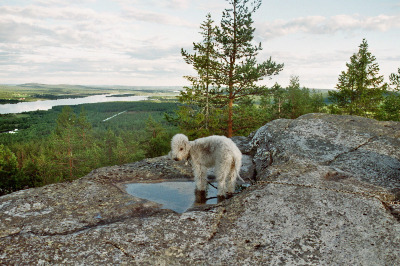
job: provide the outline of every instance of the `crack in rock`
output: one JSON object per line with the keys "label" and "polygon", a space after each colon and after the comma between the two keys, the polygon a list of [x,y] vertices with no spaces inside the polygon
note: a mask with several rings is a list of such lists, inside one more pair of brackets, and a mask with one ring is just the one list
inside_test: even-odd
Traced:
{"label": "crack in rock", "polygon": [[107,241],[104,243],[111,245],[115,248],[121,251],[124,255],[133,259],[137,258],[136,257],[135,255],[132,255],[128,253],[125,249],[118,244],[111,241]]}
{"label": "crack in rock", "polygon": [[348,151],[341,153],[337,155],[331,160],[328,161],[323,164],[326,165],[330,165],[340,157],[346,154],[348,154],[356,151],[362,147],[370,143],[378,137],[376,136],[374,136],[370,138],[365,142],[361,144],[356,147],[351,149]]}

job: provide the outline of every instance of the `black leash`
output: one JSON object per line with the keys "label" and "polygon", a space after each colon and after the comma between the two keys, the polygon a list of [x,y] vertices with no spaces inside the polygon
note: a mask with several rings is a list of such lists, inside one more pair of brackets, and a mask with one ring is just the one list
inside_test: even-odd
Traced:
{"label": "black leash", "polygon": [[214,188],[217,189],[217,187],[213,185],[213,184],[208,181],[207,181],[209,185],[210,185]]}

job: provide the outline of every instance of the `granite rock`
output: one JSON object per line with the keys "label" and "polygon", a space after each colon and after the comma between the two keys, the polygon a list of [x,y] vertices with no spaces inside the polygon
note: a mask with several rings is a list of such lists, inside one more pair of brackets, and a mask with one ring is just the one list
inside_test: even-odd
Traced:
{"label": "granite rock", "polygon": [[65,264],[94,265],[138,264],[143,265],[185,265],[189,264],[224,265],[400,265],[400,202],[400,122],[380,122],[360,117],[319,114],[309,114],[294,120],[274,120],[247,137],[234,138],[246,158],[242,173],[244,178],[258,180],[253,185],[231,198],[214,205],[209,205],[180,214],[160,208],[159,204],[129,195],[124,191],[124,184],[131,182],[157,182],[167,180],[192,180],[190,165],[173,161],[164,156],[125,165],[96,169],[86,176],[76,181],[20,191],[0,197],[0,264],[49,265]]}

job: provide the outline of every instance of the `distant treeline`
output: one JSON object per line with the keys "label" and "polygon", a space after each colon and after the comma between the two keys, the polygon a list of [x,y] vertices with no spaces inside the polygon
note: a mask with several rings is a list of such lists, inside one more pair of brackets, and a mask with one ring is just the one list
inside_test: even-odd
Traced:
{"label": "distant treeline", "polygon": [[35,94],[31,96],[32,98],[43,99],[53,100],[64,99],[65,99],[84,98],[90,96],[94,95],[92,94],[86,94],[72,95],[66,94],[68,95],[62,95],[44,94]]}
{"label": "distant treeline", "polygon": [[0,99],[0,104],[15,104],[23,101],[20,100],[10,99],[9,99]]}
{"label": "distant treeline", "polygon": [[105,97],[126,97],[135,96],[138,94],[129,93],[131,94],[119,94],[109,95]]}

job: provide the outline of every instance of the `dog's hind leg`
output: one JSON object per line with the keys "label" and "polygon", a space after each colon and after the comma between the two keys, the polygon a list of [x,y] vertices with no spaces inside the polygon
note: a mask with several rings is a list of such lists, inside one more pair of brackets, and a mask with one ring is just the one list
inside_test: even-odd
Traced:
{"label": "dog's hind leg", "polygon": [[228,182],[229,168],[226,167],[226,164],[217,164],[215,167],[214,171],[218,182],[218,191],[217,195],[220,196],[226,196],[228,187],[227,188]]}
{"label": "dog's hind leg", "polygon": [[198,165],[194,165],[193,167],[194,177],[195,177],[196,189],[199,191],[205,191],[207,186],[207,168],[203,166]]}
{"label": "dog's hind leg", "polygon": [[233,166],[230,170],[230,171],[227,178],[227,191],[229,194],[233,194],[234,193],[237,179],[237,173],[235,168]]}

